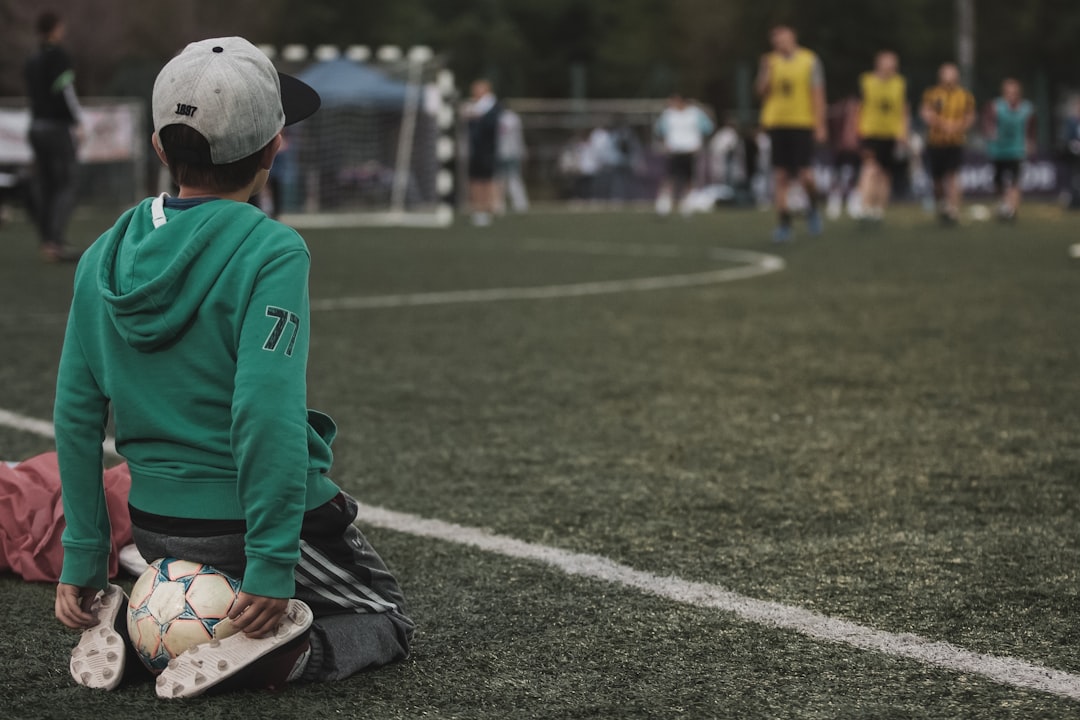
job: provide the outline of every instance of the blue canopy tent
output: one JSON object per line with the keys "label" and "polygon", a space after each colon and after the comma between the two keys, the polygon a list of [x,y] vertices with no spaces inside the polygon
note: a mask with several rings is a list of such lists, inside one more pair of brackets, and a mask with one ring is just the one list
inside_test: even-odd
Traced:
{"label": "blue canopy tent", "polygon": [[360,107],[400,110],[403,106],[406,94],[406,85],[388,77],[381,72],[365,64],[344,58],[339,58],[313,64],[295,75],[313,88],[321,95],[323,108]]}

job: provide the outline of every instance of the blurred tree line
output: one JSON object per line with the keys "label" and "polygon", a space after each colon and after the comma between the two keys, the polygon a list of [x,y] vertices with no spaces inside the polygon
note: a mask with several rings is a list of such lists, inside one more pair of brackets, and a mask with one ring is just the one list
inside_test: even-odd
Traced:
{"label": "blurred tree line", "polygon": [[[350,0],[183,0],[167,3],[138,0],[0,0],[0,95],[21,95],[21,63],[34,46],[33,19],[44,7],[60,11],[69,21],[68,45],[77,60],[79,91],[85,95],[147,95],[160,64],[190,40],[214,35],[241,34],[258,43],[429,45],[445,57],[462,85],[477,75],[491,77],[503,96],[566,97],[579,90],[591,97],[655,97],[678,91],[719,108],[733,108],[746,94],[745,82],[767,45],[767,28],[781,21],[795,26],[803,43],[823,57],[831,99],[854,91],[857,75],[868,67],[876,49],[896,48],[914,93],[932,81],[938,64],[955,56],[955,7],[951,0],[769,0],[393,0],[385,3]],[[1049,98],[1078,85],[1075,38],[1080,37],[1080,3],[1075,0],[978,0],[976,11],[977,42],[975,88],[980,101],[990,98],[1005,74],[1042,88]]]}

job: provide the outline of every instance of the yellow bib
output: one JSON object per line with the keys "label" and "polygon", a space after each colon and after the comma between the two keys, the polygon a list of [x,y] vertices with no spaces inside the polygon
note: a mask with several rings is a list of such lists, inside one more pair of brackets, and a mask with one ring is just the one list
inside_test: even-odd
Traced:
{"label": "yellow bib", "polygon": [[906,83],[904,78],[898,74],[884,80],[874,73],[864,73],[860,78],[862,101],[858,127],[859,135],[865,138],[879,138],[898,139],[903,131],[904,125],[904,110],[906,99]]}
{"label": "yellow bib", "polygon": [[761,113],[761,124],[766,128],[813,128],[815,124],[812,99],[813,73],[817,58],[813,52],[804,48],[798,48],[790,58],[774,52],[769,55],[768,60],[770,82]]}

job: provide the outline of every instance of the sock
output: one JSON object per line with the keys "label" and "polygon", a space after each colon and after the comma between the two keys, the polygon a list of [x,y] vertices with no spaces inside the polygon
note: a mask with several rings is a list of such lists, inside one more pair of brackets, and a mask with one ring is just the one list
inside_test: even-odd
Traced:
{"label": "sock", "polygon": [[286,682],[292,682],[301,678],[306,668],[312,653],[310,643],[307,647],[297,659],[292,669],[286,677]]}
{"label": "sock", "polygon": [[121,686],[131,684],[136,684],[149,682],[155,679],[155,674],[148,669],[139,654],[135,649],[128,632],[127,621],[128,614],[125,601],[125,607],[121,609],[114,623],[114,628],[123,639],[126,656]]}

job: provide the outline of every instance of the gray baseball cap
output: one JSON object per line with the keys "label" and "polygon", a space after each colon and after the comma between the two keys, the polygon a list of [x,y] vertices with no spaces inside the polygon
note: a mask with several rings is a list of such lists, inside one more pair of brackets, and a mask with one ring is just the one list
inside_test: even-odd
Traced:
{"label": "gray baseball cap", "polygon": [[318,92],[294,77],[278,73],[267,56],[250,42],[238,36],[202,40],[188,45],[162,68],[155,82],[152,98],[152,111],[155,133],[168,125],[183,124],[197,131],[207,140],[210,150],[210,162],[216,165],[231,163],[254,154],[266,146],[281,129],[312,115],[321,104]]}

